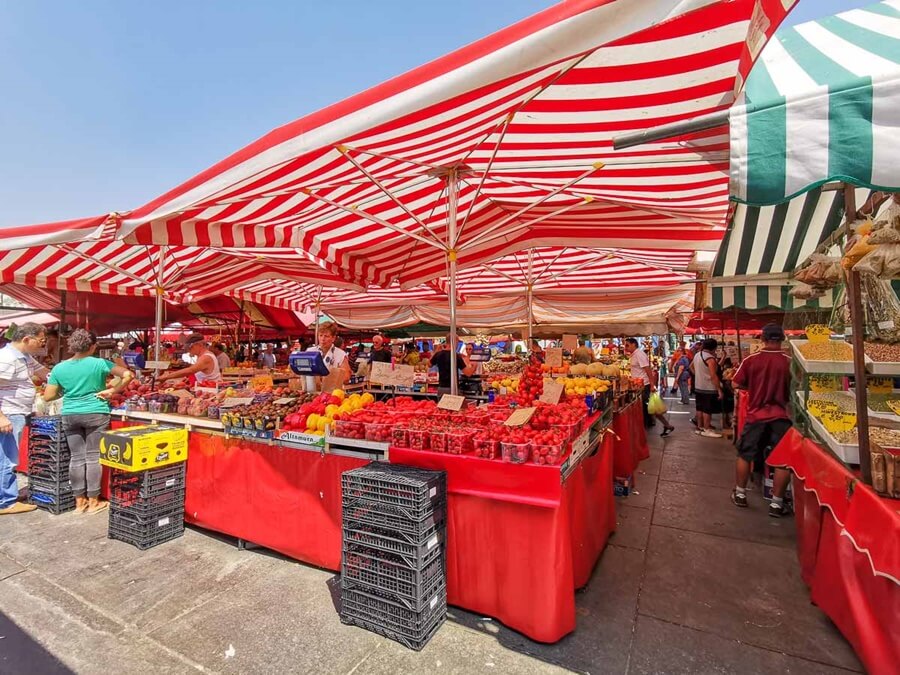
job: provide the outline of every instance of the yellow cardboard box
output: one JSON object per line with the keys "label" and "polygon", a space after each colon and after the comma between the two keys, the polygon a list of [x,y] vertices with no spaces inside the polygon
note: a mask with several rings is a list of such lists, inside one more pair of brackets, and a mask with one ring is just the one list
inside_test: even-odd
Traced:
{"label": "yellow cardboard box", "polygon": [[185,461],[188,454],[188,431],[181,427],[173,427],[161,425],[144,425],[132,427],[126,427],[106,432],[102,435],[100,443],[100,464],[125,471],[136,472]]}

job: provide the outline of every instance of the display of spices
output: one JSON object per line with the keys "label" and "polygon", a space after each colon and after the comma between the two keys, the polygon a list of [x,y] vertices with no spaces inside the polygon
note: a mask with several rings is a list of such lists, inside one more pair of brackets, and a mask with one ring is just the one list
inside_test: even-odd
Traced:
{"label": "display of spices", "polygon": [[799,350],[807,360],[816,361],[852,361],[853,357],[853,350],[850,344],[842,341],[829,340],[825,342],[806,342],[799,346]]}
{"label": "display of spices", "polygon": [[874,393],[868,393],[867,404],[869,409],[876,412],[888,413],[893,412],[889,406],[887,401],[900,400],[900,396],[896,394]]}
{"label": "display of spices", "polygon": [[[883,448],[900,448],[900,431],[881,427],[870,426],[869,431],[869,438],[870,442],[876,443]],[[843,431],[834,433],[834,437],[842,444],[859,444],[858,430],[855,428],[848,431]]]}
{"label": "display of spices", "polygon": [[865,342],[865,352],[868,357],[876,362],[900,362],[900,344],[893,344],[873,342]]}
{"label": "display of spices", "polygon": [[843,412],[856,412],[856,402],[855,397],[848,393],[844,392],[826,392],[824,393],[810,393],[809,401],[824,401],[834,403]]}

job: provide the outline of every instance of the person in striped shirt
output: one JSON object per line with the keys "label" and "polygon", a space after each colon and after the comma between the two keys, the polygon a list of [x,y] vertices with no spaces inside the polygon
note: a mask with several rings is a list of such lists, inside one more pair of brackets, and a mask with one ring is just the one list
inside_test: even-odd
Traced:
{"label": "person in striped shirt", "polygon": [[18,502],[18,489],[16,471],[19,459],[18,454],[20,439],[26,424],[26,418],[32,412],[36,391],[33,379],[46,380],[48,370],[34,359],[35,355],[46,347],[45,327],[35,323],[26,323],[13,329],[10,343],[0,350],[0,515],[23,513],[35,510],[35,506]]}

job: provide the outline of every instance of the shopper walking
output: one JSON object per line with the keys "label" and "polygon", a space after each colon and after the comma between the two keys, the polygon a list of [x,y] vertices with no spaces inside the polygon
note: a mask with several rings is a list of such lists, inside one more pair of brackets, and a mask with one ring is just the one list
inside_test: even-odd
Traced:
{"label": "shopper walking", "polygon": [[28,415],[32,412],[36,391],[33,379],[46,380],[48,370],[33,357],[47,346],[45,328],[39,324],[29,322],[15,328],[12,332],[10,343],[0,349],[0,515],[9,515],[33,511],[36,506],[18,502],[18,487],[16,475],[16,468],[19,462],[19,446]]}
{"label": "shopper walking", "polygon": [[694,432],[705,437],[718,438],[723,436],[712,428],[712,415],[720,413],[723,394],[722,385],[718,375],[718,364],[715,353],[718,342],[714,339],[703,340],[700,351],[696,354],[691,365],[694,378],[695,404],[697,413],[696,417],[698,429]]}
{"label": "shopper walking", "polygon": [[633,338],[625,339],[624,350],[629,357],[631,369],[631,377],[635,380],[639,379],[643,381],[642,403],[645,427],[649,428],[654,426],[654,418],[658,419],[663,425],[662,436],[667,436],[675,429],[664,414],[652,415],[649,411],[648,406],[650,395],[657,390],[649,359],[645,351],[639,349],[639,342]]}
{"label": "shopper walking", "polygon": [[[109,399],[116,393],[124,389],[133,377],[131,370],[94,356],[98,341],[94,334],[82,329],[75,329],[67,341],[72,358],[58,364],[53,368],[43,395],[44,401],[51,401],[63,394],[62,421],[71,456],[70,463],[70,479],[76,502],[76,512],[95,513],[106,508],[109,503],[100,501],[101,468],[99,462],[101,434],[109,428],[110,416]],[[121,378],[117,387],[106,387],[109,375]]]}
{"label": "shopper walking", "polygon": [[[747,507],[746,487],[751,469],[751,462],[762,466],[769,454],[785,435],[791,426],[788,406],[790,398],[790,358],[781,350],[785,336],[782,327],[776,324],[768,324],[762,331],[763,348],[743,360],[733,379],[734,386],[747,392],[748,402],[746,420],[742,433],[737,445],[736,476],[736,485],[732,494],[732,502],[739,507]],[[783,501],[790,476],[789,469],[775,468],[773,499],[769,506],[769,516],[780,517],[790,514],[791,510]]]}
{"label": "shopper walking", "polygon": [[690,392],[691,370],[690,372],[691,359],[687,351],[683,350],[680,356],[675,362],[673,366],[674,374],[674,383],[680,395],[680,404],[685,405],[690,405]]}

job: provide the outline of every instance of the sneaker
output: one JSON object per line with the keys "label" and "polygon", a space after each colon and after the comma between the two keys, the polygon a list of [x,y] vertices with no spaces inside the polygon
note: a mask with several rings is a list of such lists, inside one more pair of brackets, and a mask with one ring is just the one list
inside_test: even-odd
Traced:
{"label": "sneaker", "polygon": [[723,438],[722,434],[710,429],[706,429],[701,431],[699,435],[709,438]]}
{"label": "sneaker", "polygon": [[790,504],[783,502],[779,505],[773,501],[769,505],[769,517],[780,518],[784,516],[790,516],[793,512]]}
{"label": "sneaker", "polygon": [[674,426],[669,426],[664,428],[663,432],[661,434],[662,438],[667,436],[675,430]]}
{"label": "sneaker", "polygon": [[733,490],[731,500],[735,506],[742,508],[748,507],[748,501],[745,493],[739,493],[735,490]]}
{"label": "sneaker", "polygon": [[704,431],[698,428],[693,431],[693,433],[696,435],[702,435],[703,432]]}
{"label": "sneaker", "polygon": [[8,515],[24,513],[33,511],[37,509],[37,506],[20,502],[16,502],[9,506],[1,509],[0,510],[0,515]]}

